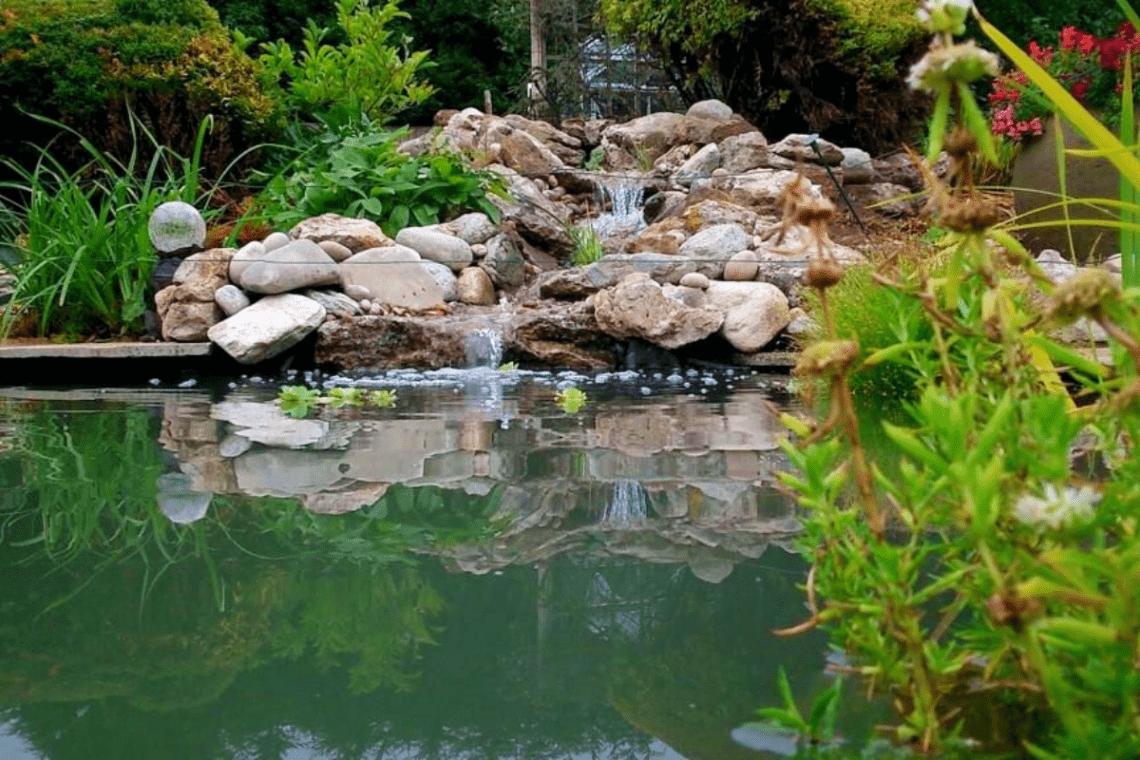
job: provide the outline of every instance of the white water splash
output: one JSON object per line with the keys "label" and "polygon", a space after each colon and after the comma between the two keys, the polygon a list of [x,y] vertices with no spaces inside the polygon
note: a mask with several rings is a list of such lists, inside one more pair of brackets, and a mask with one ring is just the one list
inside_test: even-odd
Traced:
{"label": "white water splash", "polygon": [[488,367],[496,370],[502,363],[504,345],[501,327],[497,323],[468,334],[465,343],[465,358],[468,367]]}
{"label": "white water splash", "polygon": [[638,481],[626,479],[614,481],[612,500],[605,510],[602,517],[603,522],[612,525],[630,525],[646,519],[648,515],[648,504],[647,495],[643,487]]}
{"label": "white water splash", "polygon": [[601,200],[603,204],[607,198],[611,201],[611,210],[601,214],[593,221],[593,229],[602,238],[635,233],[644,226],[642,211],[644,195],[644,187],[639,183],[622,180],[611,180],[600,188],[604,196]]}

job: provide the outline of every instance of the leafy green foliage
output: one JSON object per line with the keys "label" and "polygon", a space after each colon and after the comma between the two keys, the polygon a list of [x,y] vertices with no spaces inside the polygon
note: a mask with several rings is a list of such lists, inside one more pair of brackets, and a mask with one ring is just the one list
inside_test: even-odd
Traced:
{"label": "leafy green foliage", "polygon": [[[253,141],[278,129],[279,107],[265,93],[255,62],[235,47],[233,41],[205,0],[154,3],[137,0],[92,0],[83,3],[15,0],[5,3],[0,20],[0,117],[7,125],[0,142],[0,150],[29,167],[37,158],[24,144],[46,145],[52,134],[23,111],[56,119],[75,129],[98,148],[125,161],[133,146],[129,105],[160,143],[185,154],[191,150],[199,122],[212,112],[218,127],[206,149],[205,162],[215,176]],[[70,169],[87,154],[72,138],[65,143],[75,156],[57,155]]]}
{"label": "leafy green foliage", "polygon": [[778,670],[778,685],[784,703],[782,707],[763,708],[757,711],[760,721],[750,725],[764,729],[791,732],[803,746],[816,747],[835,741],[836,736],[836,724],[843,680],[837,677],[830,687],[818,694],[808,715],[804,716],[796,704],[785,670],[782,666]]}
{"label": "leafy green foliage", "polygon": [[[1140,491],[1134,446],[1140,431],[1140,288],[1123,288],[1102,270],[1087,270],[1055,286],[1014,237],[994,225],[997,216],[968,180],[970,155],[959,158],[963,183],[949,188],[932,180],[933,221],[945,230],[948,260],[938,275],[900,274],[892,284],[902,298],[920,306],[934,328],[926,338],[881,349],[913,370],[917,390],[903,424],[881,421],[885,442],[874,451],[866,445],[849,381],[859,367],[855,351],[833,352],[829,361],[800,362],[797,371],[829,382],[829,410],[818,426],[787,420],[802,442],[784,447],[795,468],[780,477],[807,511],[802,549],[814,564],[806,583],[811,616],[797,631],[824,625],[858,670],[891,695],[899,716],[894,738],[929,754],[960,738],[983,742],[982,751],[1016,750],[1019,756],[1133,758],[1140,750],[1140,676],[1134,666],[1140,643],[1140,610],[1135,603],[1135,585],[1140,582],[1140,538],[1134,514]],[[989,128],[964,105],[977,67],[946,63],[950,32],[940,28],[926,64],[941,62],[948,74],[938,95],[960,123],[944,128],[967,131],[983,147]],[[1113,365],[1101,365],[1037,334],[1038,328],[1066,324],[1082,316],[1099,322],[1112,337]],[[1092,134],[1111,138],[1044,78],[1038,84]],[[1091,402],[1078,409],[1052,361],[1064,361]],[[824,346],[851,348],[828,318]],[[1045,296],[1043,308],[1018,296],[1028,281]],[[981,27],[1004,49],[1013,45],[982,20]],[[969,61],[976,51],[964,45],[952,49]],[[986,727],[973,722],[975,712],[989,713]]]}
{"label": "leafy green foliage", "polygon": [[[69,336],[130,334],[139,332],[149,300],[150,278],[157,260],[146,228],[152,211],[163,202],[176,199],[206,205],[211,192],[198,193],[203,143],[212,123],[208,119],[200,125],[193,154],[186,158],[163,146],[140,125],[135,124],[137,141],[126,163],[120,163],[85,140],[79,140],[91,162],[79,170],[69,172],[55,156],[43,148],[34,167],[29,170],[9,159],[0,164],[19,178],[0,184],[0,193],[18,199],[9,206],[0,206],[0,241],[16,252],[15,262],[3,263],[17,277],[12,299],[0,318],[0,335],[7,335],[17,323],[34,320],[36,334]],[[148,151],[152,157],[145,164],[140,157]],[[46,122],[48,127],[63,127],[55,122]]]}
{"label": "leafy green foliage", "polygon": [[571,261],[574,266],[584,266],[598,261],[604,255],[601,240],[593,226],[588,223],[582,226],[570,226],[567,230],[574,244],[574,248],[571,254]]}
{"label": "leafy green foliage", "polygon": [[575,387],[570,387],[558,391],[555,397],[555,401],[562,409],[565,414],[576,414],[585,406],[588,401],[588,397],[582,390]]}
{"label": "leafy green foliage", "polygon": [[336,110],[353,119],[361,113],[377,124],[385,123],[402,110],[425,100],[432,93],[431,86],[418,79],[418,71],[425,63],[427,52],[406,53],[402,49],[410,40],[391,41],[390,22],[402,15],[397,0],[389,0],[381,6],[370,7],[368,0],[339,0],[337,4],[337,22],[346,39],[338,45],[324,43],[331,30],[317,27],[311,20],[306,30],[302,49],[297,52],[284,40],[264,44],[260,61],[270,75],[282,81],[286,101],[290,108],[304,117]]}
{"label": "leafy green foliage", "polygon": [[367,392],[359,387],[332,387],[326,395],[315,389],[311,389],[304,386],[284,386],[278,392],[278,406],[285,413],[293,417],[301,419],[306,418],[321,406],[326,406],[331,409],[340,409],[348,407],[359,408],[365,407],[388,408],[394,406],[398,399],[396,391],[389,389],[380,389]]}
{"label": "leafy green foliage", "polygon": [[488,198],[488,190],[498,186],[491,173],[470,169],[463,160],[450,154],[439,153],[410,157],[397,149],[404,132],[382,132],[363,124],[359,129],[337,130],[327,129],[313,137],[312,145],[270,181],[261,197],[261,209],[278,228],[287,228],[306,218],[326,213],[374,219],[390,236],[409,225],[423,226],[436,223],[450,214],[469,209],[481,211],[497,221],[500,213]]}

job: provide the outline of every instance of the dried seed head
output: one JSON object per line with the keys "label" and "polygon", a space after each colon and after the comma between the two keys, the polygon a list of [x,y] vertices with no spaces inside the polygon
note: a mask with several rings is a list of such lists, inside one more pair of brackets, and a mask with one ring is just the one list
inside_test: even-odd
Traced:
{"label": "dried seed head", "polygon": [[938,217],[938,225],[956,232],[981,232],[1001,222],[1004,218],[1002,211],[994,204],[980,196],[967,195],[963,197],[948,196],[945,201],[945,205]]}
{"label": "dried seed head", "polygon": [[835,206],[829,199],[816,197],[809,195],[800,200],[795,206],[792,217],[794,222],[810,228],[823,226],[835,216]]}
{"label": "dried seed head", "polygon": [[794,370],[795,375],[812,376],[821,376],[841,374],[852,364],[858,354],[858,344],[852,340],[829,340],[816,342],[802,351]]}
{"label": "dried seed head", "polygon": [[829,288],[841,281],[844,275],[844,268],[832,257],[816,257],[811,260],[804,276],[804,282],[808,287],[823,289]]}
{"label": "dried seed head", "polygon": [[1112,274],[1103,268],[1081,269],[1059,285],[1050,299],[1047,308],[1047,314],[1049,318],[1061,324],[1068,324],[1083,316],[1098,317],[1104,306],[1119,301],[1121,297],[1120,286]]}

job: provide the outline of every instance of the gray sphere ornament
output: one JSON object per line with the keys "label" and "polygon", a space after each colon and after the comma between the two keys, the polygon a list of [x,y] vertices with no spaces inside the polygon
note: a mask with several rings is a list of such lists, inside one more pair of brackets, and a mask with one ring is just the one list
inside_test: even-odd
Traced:
{"label": "gray sphere ornament", "polygon": [[205,241],[206,231],[205,221],[199,211],[191,205],[180,201],[173,201],[160,204],[152,214],[148,223],[148,230],[150,239],[155,248],[162,253],[170,253],[193,247],[201,247]]}

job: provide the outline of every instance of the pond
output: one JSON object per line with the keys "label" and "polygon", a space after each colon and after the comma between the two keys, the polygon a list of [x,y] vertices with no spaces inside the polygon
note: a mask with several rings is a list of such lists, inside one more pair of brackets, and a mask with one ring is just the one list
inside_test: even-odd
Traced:
{"label": "pond", "polygon": [[[774,400],[786,404],[781,378],[731,371],[591,376],[486,370],[393,373],[359,380],[363,385],[397,390],[393,408],[325,409],[305,420],[282,416],[270,386],[76,390],[0,389],[0,652],[0,755],[7,760],[89,758],[263,759],[420,758],[746,758],[767,756],[733,739],[758,706],[779,704],[775,674],[781,665],[805,703],[830,685],[825,636],[774,637],[772,629],[803,621],[805,564],[789,547],[798,527],[794,506],[773,487],[783,465]],[[555,389],[572,385],[587,392],[586,408],[569,415],[555,403]],[[852,734],[869,730],[872,716],[860,713],[844,728]]]}

